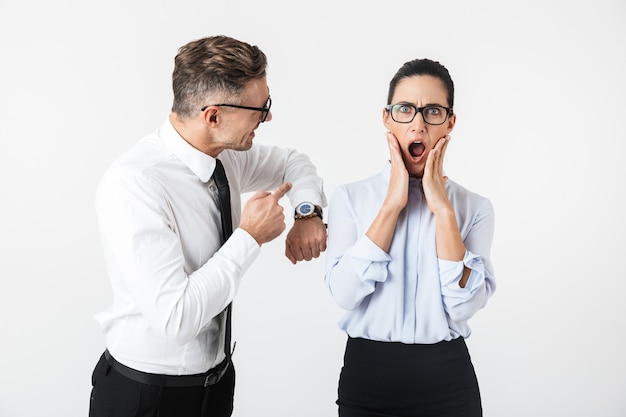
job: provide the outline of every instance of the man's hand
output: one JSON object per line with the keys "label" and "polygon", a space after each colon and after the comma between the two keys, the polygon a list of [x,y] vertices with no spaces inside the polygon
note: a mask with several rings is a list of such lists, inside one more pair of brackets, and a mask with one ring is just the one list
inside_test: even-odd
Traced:
{"label": "man's hand", "polygon": [[285,256],[294,264],[304,260],[309,261],[314,258],[318,258],[321,252],[326,251],[327,233],[326,228],[323,222],[319,217],[316,216],[311,218],[295,220],[293,226],[289,232],[286,239],[286,243]]}
{"label": "man's hand", "polygon": [[248,200],[243,209],[239,227],[249,233],[257,242],[260,246],[272,240],[280,235],[286,227],[283,207],[277,203],[293,186],[289,183],[284,183],[272,193],[265,191],[256,193]]}

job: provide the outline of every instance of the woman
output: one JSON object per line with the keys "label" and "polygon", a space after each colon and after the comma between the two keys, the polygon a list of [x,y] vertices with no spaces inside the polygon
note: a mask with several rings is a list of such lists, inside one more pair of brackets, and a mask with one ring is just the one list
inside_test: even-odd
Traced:
{"label": "woman", "polygon": [[346,311],[338,326],[348,335],[337,400],[340,417],[367,416],[447,416],[470,417],[483,415],[478,383],[464,339],[470,335],[468,320],[485,305],[495,288],[490,252],[494,229],[494,211],[489,200],[464,188],[444,175],[443,160],[456,120],[453,110],[454,86],[447,69],[437,62],[427,59],[419,59],[404,63],[390,82],[387,105],[382,114],[391,159],[377,175],[337,188],[329,206],[327,259],[325,281],[336,303]]}

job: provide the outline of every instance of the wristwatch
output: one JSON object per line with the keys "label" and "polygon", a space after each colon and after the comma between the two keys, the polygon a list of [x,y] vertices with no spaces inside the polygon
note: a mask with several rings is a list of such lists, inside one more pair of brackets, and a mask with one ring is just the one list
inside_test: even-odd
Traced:
{"label": "wristwatch", "polygon": [[321,207],[309,202],[302,202],[295,208],[294,219],[306,219],[318,216],[323,221],[323,213]]}

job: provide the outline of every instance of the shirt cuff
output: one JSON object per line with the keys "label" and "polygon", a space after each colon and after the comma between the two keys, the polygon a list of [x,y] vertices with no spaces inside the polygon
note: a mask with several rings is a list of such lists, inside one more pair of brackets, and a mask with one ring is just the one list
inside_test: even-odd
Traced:
{"label": "shirt cuff", "polygon": [[[481,287],[485,280],[485,268],[481,257],[466,250],[463,260],[459,261],[453,261],[438,259],[439,271],[441,286],[447,289],[447,293],[455,293],[459,295],[466,294],[470,296],[474,293]],[[462,277],[465,265],[471,270],[469,278],[466,287],[462,288],[458,285]]]}
{"label": "shirt cuff", "polygon": [[240,228],[236,228],[231,236],[222,246],[219,251],[221,255],[232,260],[235,263],[239,264],[241,271],[245,271],[249,268],[260,253],[260,247],[256,240],[246,231]]}
{"label": "shirt cuff", "polygon": [[303,202],[309,202],[319,206],[323,208],[327,206],[327,201],[321,183],[316,187],[306,186],[302,186],[296,182],[294,182],[292,190],[289,193],[289,200],[292,206],[295,207],[299,204]]}
{"label": "shirt cuff", "polygon": [[370,281],[383,282],[386,280],[388,263],[391,261],[391,257],[370,239],[366,236],[357,241],[347,252],[352,265],[354,269],[363,282],[372,282]]}

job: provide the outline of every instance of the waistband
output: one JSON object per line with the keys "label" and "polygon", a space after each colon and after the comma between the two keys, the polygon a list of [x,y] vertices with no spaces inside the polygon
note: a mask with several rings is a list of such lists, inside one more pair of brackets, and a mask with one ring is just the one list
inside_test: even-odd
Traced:
{"label": "waistband", "polygon": [[104,353],[106,360],[113,369],[122,375],[137,382],[150,385],[155,385],[167,387],[186,387],[201,386],[206,387],[216,384],[222,377],[228,368],[230,362],[226,359],[217,366],[202,374],[186,375],[179,376],[147,373],[133,369],[122,364],[115,359],[107,349]]}

